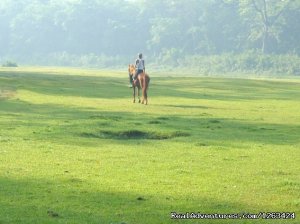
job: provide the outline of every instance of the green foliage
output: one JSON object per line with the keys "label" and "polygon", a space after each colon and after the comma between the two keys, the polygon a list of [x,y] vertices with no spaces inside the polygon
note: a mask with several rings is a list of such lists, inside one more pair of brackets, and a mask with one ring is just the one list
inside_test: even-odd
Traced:
{"label": "green foliage", "polygon": [[176,48],[173,48],[169,49],[163,49],[160,55],[159,55],[157,63],[159,63],[163,65],[172,66],[179,66],[178,61],[181,57],[182,54],[181,51]]}
{"label": "green foliage", "polygon": [[[85,1],[65,1],[51,0],[47,1],[39,0],[31,1],[27,0],[20,2],[12,0],[6,0],[0,2],[0,57],[12,56],[23,60],[19,63],[34,61],[35,57],[46,58],[52,55],[61,55],[65,53],[80,58],[87,55],[88,59],[80,59],[89,61],[90,55],[112,57],[125,57],[131,61],[138,52],[142,52],[150,57],[158,57],[162,55],[167,58],[169,54],[180,54],[182,58],[187,55],[210,55],[245,52],[254,49],[261,49],[262,35],[268,33],[268,52],[279,54],[294,53],[300,55],[300,50],[298,42],[300,38],[300,5],[299,1],[281,1],[273,0],[267,1],[267,6],[268,23],[264,23],[261,14],[253,6],[253,0],[238,1],[226,0],[222,1],[200,0],[191,0],[187,1],[179,0],[127,1],[122,0],[106,1],[93,0]],[[256,0],[258,9],[262,9],[261,1]],[[268,31],[263,30],[264,24],[269,24]],[[176,60],[172,62],[166,59],[170,63],[177,64]],[[78,64],[86,64],[86,62],[78,62]]]}
{"label": "green foliage", "polygon": [[2,64],[2,67],[18,67],[17,63],[15,62],[10,61],[6,61],[6,62]]}
{"label": "green foliage", "polygon": [[50,61],[45,61],[44,64],[49,65],[71,66],[74,67],[99,67],[97,68],[114,67],[118,66],[121,64],[125,65],[128,63],[124,57],[122,58],[118,56],[110,56],[90,54],[86,55],[79,55],[69,54],[65,52],[61,54],[51,54],[48,59]]}
{"label": "green foliage", "polygon": [[284,16],[286,11],[288,11],[293,8],[294,0],[277,1],[279,0],[259,0],[261,1],[253,0],[240,0],[239,3],[240,4],[239,11],[242,18],[246,26],[248,26],[248,38],[251,42],[255,43],[260,42],[262,43],[261,49],[262,53],[269,52],[276,52],[279,43],[282,38],[281,34],[287,24],[286,25],[287,19],[286,21],[287,16]]}
{"label": "green foliage", "polygon": [[245,53],[237,55],[238,54],[228,54],[208,56],[187,56],[184,60],[180,60],[179,67],[184,67],[196,70],[204,74],[215,74],[234,73],[257,74],[262,74],[274,76],[274,75],[278,76],[293,75],[300,75],[300,57],[296,55],[292,54],[284,55],[270,55],[262,54],[254,51],[250,51]]}

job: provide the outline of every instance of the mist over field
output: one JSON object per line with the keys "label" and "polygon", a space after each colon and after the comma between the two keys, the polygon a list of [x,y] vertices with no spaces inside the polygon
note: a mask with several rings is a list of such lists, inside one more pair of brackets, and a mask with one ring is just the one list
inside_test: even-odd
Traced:
{"label": "mist over field", "polygon": [[[0,224],[68,224],[157,224],[192,223],[215,224],[300,224],[300,218],[300,36],[300,0],[0,0]],[[135,67],[127,64],[135,62],[138,53],[143,53]]]}
{"label": "mist over field", "polygon": [[143,0],[91,0],[87,1],[79,0],[0,0],[0,63],[4,65],[7,61],[25,65],[41,65],[99,67],[121,67],[133,61],[139,51],[144,54],[148,64],[161,68],[172,67],[197,69],[200,73],[237,72],[272,72],[280,74],[300,75],[299,57],[300,49],[300,1],[294,0],[156,0],[149,1]]}

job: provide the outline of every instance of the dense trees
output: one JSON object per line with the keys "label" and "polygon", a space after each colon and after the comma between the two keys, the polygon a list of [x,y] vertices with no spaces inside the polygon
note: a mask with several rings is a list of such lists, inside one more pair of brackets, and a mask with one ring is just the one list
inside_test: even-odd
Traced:
{"label": "dense trees", "polygon": [[269,46],[272,41],[276,44],[282,39],[283,39],[280,35],[283,30],[283,28],[286,24],[285,16],[281,15],[286,11],[292,9],[291,5],[296,1],[293,0],[241,0],[240,3],[240,11],[243,19],[246,20],[250,28],[250,32],[249,38],[255,41],[260,39],[262,44],[261,49],[262,53],[276,51],[273,46]]}
{"label": "dense trees", "polygon": [[299,42],[300,38],[300,0],[150,0],[106,0],[25,0],[21,1],[7,0],[0,0],[0,61],[10,57],[25,63],[34,62],[44,63],[40,58],[62,58],[66,56],[91,57],[95,55],[104,58],[132,58],[140,51],[145,52],[149,58],[154,58],[175,64],[181,58],[188,55],[212,55],[226,53],[239,53],[255,49],[263,52],[276,54],[289,53],[300,54]]}

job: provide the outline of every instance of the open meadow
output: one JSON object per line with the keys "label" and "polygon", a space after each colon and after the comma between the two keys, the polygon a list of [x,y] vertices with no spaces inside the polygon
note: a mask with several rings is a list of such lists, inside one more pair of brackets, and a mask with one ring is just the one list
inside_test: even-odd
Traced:
{"label": "open meadow", "polygon": [[[20,223],[24,224],[45,223],[163,224],[170,223],[300,223],[300,79],[285,80],[194,77],[186,77],[150,74],[149,106],[132,103],[132,90],[128,88],[128,75],[125,67],[124,72],[59,68],[0,68],[0,223]],[[171,212],[184,213],[189,212],[231,214],[255,214],[261,212],[296,212],[296,219],[269,220],[265,219],[221,220],[171,220]]]}

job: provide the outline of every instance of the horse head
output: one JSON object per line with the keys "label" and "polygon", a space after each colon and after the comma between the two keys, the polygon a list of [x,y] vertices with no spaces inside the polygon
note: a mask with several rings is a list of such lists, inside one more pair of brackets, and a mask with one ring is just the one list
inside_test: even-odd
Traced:
{"label": "horse head", "polygon": [[134,65],[133,64],[129,64],[128,67],[128,71],[131,76],[135,74],[136,70]]}

